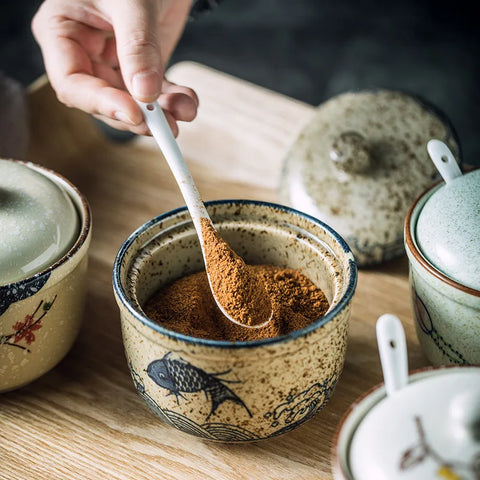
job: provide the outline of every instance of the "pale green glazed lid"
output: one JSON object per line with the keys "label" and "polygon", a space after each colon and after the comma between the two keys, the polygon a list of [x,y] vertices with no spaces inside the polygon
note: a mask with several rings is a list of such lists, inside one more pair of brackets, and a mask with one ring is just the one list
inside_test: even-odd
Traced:
{"label": "pale green glazed lid", "polygon": [[426,202],[419,214],[416,229],[416,240],[420,250],[425,257],[433,266],[452,279],[461,284],[480,291],[480,170],[476,170],[458,177],[437,189]]}
{"label": "pale green glazed lid", "polygon": [[79,230],[79,217],[71,199],[61,186],[35,169],[24,163],[0,159],[0,285],[16,282],[34,275],[55,263],[71,248],[78,236]]}

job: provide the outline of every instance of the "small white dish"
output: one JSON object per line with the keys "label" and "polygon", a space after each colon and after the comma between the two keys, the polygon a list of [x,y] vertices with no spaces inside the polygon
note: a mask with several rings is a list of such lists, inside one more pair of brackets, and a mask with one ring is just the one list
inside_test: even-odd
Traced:
{"label": "small white dish", "polygon": [[401,480],[450,479],[476,480],[478,476],[478,463],[480,456],[479,430],[480,414],[480,367],[455,367],[451,366],[419,370],[410,375],[408,385],[393,397],[387,397],[383,384],[375,387],[352,405],[340,423],[334,440],[333,459],[334,479],[339,480],[351,480],[378,479]]}
{"label": "small white dish", "polygon": [[333,449],[333,467],[335,480],[423,480],[428,479],[477,480],[480,470],[480,367],[441,367],[420,370],[408,376],[405,336],[400,321],[392,315],[386,314],[379,318],[377,325],[377,336],[385,384],[378,385],[354,402],[337,427]]}

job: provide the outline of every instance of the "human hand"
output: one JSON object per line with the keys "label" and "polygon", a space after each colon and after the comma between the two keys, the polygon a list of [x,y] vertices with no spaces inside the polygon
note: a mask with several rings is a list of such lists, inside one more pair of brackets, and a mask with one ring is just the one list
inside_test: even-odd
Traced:
{"label": "human hand", "polygon": [[157,100],[164,111],[174,135],[178,134],[177,120],[192,121],[197,113],[198,99],[194,91],[189,88],[173,84],[164,79],[164,68],[174,49],[182,32],[191,7],[192,0],[45,0],[32,21],[32,31],[42,51],[46,70],[51,84],[61,102],[89,113],[118,129],[129,130],[138,134],[149,134],[141,110],[132,97],[142,102],[152,102]]}

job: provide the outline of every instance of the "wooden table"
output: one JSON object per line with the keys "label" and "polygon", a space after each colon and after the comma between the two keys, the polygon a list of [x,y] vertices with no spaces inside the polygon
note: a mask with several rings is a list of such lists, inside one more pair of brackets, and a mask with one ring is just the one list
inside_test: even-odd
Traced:
{"label": "wooden table", "polygon": [[[114,143],[106,138],[89,116],[61,105],[43,77],[29,91],[32,137],[28,159],[54,169],[68,178],[88,197],[93,213],[94,231],[90,254],[88,294],[84,322],[79,338],[67,357],[52,371],[23,389],[0,396],[0,478],[24,480],[89,479],[331,479],[330,452],[332,435],[339,420],[355,398],[382,379],[376,347],[374,324],[380,314],[390,312],[399,316],[406,330],[410,367],[415,368],[428,364],[419,349],[413,325],[405,257],[376,268],[361,271],[354,301],[345,368],[331,402],[315,418],[296,430],[281,437],[253,444],[224,445],[211,443],[189,436],[161,423],[144,405],[134,389],[123,353],[118,310],[113,296],[111,274],[114,257],[121,244],[132,231],[150,218],[184,203],[174,180],[151,138],[139,138],[127,143]],[[303,125],[311,116],[313,107],[196,64],[184,63],[172,67],[169,76],[173,81],[193,87],[201,97],[198,117],[193,123],[182,125],[179,142],[204,199],[243,198],[276,201],[276,193],[283,157]]]}

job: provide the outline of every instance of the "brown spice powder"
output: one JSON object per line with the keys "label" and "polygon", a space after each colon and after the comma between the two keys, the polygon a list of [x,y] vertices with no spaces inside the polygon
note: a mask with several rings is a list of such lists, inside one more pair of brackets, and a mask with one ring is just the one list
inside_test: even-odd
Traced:
{"label": "brown spice powder", "polygon": [[269,323],[262,328],[245,328],[230,321],[219,310],[211,293],[205,271],[186,276],[161,289],[150,298],[144,307],[145,314],[150,318],[166,328],[183,334],[199,338],[218,340],[237,341],[255,340],[280,336],[305,327],[325,314],[329,305],[324,293],[309,279],[297,270],[269,265],[248,265],[247,268],[263,283],[265,291],[272,305],[273,315]]}
{"label": "brown spice powder", "polygon": [[221,237],[208,219],[202,217],[201,221],[202,235],[204,242],[205,259],[208,275],[212,289],[219,303],[227,315],[243,325],[253,326],[260,325],[268,321],[272,312],[272,306],[263,284],[254,271],[247,266],[243,259],[239,257]]}

